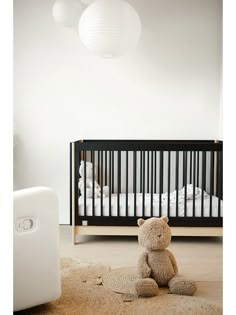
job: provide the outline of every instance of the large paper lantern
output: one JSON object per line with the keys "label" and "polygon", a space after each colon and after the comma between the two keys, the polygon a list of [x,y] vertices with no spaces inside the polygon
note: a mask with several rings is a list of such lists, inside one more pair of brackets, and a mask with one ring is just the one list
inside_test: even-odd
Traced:
{"label": "large paper lantern", "polygon": [[67,27],[72,27],[78,25],[79,19],[81,14],[84,7],[84,5],[79,1],[81,0],[56,0],[56,1],[53,6],[52,10],[52,14],[54,19],[57,23],[61,24]]}
{"label": "large paper lantern", "polygon": [[113,57],[122,55],[130,51],[136,47],[141,33],[141,22],[138,14],[132,6],[127,2],[123,0],[97,0],[88,6],[81,15],[79,23],[79,34],[82,42],[92,54],[98,55],[104,57]]}

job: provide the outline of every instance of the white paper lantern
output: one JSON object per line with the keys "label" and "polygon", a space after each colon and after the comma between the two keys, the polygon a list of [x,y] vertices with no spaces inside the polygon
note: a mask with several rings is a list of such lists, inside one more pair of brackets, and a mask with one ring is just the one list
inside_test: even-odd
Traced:
{"label": "white paper lantern", "polygon": [[56,1],[53,6],[52,10],[52,14],[54,19],[57,23],[61,24],[67,27],[72,27],[78,25],[79,19],[81,14],[84,7],[80,0],[56,0]]}
{"label": "white paper lantern", "polygon": [[138,14],[132,6],[127,2],[123,0],[97,0],[87,7],[80,17],[79,26],[79,32],[80,38],[84,45],[88,48],[91,53],[104,57],[113,57],[122,55],[136,47],[141,33],[141,22]]}

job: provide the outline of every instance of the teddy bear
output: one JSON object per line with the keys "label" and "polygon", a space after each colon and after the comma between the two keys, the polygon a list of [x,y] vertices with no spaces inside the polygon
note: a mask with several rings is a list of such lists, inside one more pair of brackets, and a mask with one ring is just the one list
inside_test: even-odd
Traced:
{"label": "teddy bear", "polygon": [[[86,197],[88,198],[92,198],[93,196],[93,164],[90,162],[86,161],[86,181],[85,181],[84,177],[85,169],[85,164],[83,160],[82,160],[80,164],[79,171],[80,176],[78,185],[80,190],[81,195],[84,196],[84,184],[86,183]],[[95,198],[100,198],[101,194],[101,188],[99,184],[98,184],[96,180],[94,180],[94,194]],[[109,194],[109,186],[104,186],[103,189],[103,197],[107,197]],[[96,175],[95,169],[94,168],[94,178]]]}
{"label": "teddy bear", "polygon": [[168,223],[169,219],[165,215],[160,218],[155,218],[155,217],[145,220],[141,218],[137,221],[138,227],[139,225],[138,238],[139,244],[147,250],[142,253],[138,261],[137,267],[138,275],[138,279],[135,284],[136,289],[138,296],[147,297],[155,296],[159,294],[159,287],[168,285],[170,293],[182,295],[193,295],[196,291],[196,285],[194,281],[186,279],[178,274],[178,267],[174,256],[167,248],[171,240],[171,231]]}

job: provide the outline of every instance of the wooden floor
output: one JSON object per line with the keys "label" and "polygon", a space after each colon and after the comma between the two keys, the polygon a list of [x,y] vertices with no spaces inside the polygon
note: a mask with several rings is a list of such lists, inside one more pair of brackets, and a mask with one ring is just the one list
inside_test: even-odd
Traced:
{"label": "wooden floor", "polygon": [[[221,237],[172,237],[172,241],[169,248],[176,257],[180,273],[188,278],[197,281],[198,289],[196,295],[205,298],[222,306],[222,270],[223,242]],[[79,244],[75,245],[72,244],[72,231],[70,226],[66,225],[60,225],[60,253],[61,257],[73,257],[81,259],[85,261],[100,262],[111,266],[112,269],[122,267],[135,266],[140,254],[143,250],[139,245],[136,236],[79,236]]]}

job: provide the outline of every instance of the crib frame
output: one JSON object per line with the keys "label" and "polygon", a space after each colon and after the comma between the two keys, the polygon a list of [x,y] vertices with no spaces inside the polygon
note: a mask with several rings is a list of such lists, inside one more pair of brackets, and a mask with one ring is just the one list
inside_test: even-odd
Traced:
{"label": "crib frame", "polygon": [[[70,223],[72,226],[72,242],[77,245],[77,235],[137,235],[137,220],[140,216],[135,215],[131,217],[117,216],[96,216],[87,216],[85,211],[85,216],[79,216],[79,211],[78,199],[80,194],[78,188],[80,160],[92,161],[96,152],[101,159],[101,167],[104,167],[104,152],[106,152],[105,157],[109,156],[109,165],[105,171],[109,173],[111,178],[112,166],[111,156],[113,151],[117,153],[117,162],[118,166],[117,173],[117,205],[119,214],[120,178],[120,173],[121,165],[120,152],[126,152],[126,162],[124,166],[126,169],[126,199],[128,191],[128,152],[133,152],[133,162],[135,171],[133,171],[134,199],[136,194],[137,182],[139,179],[144,201],[147,174],[145,176],[145,170],[149,169],[148,174],[151,174],[150,184],[148,188],[152,198],[155,183],[159,182],[159,193],[163,193],[163,168],[164,152],[168,152],[168,169],[167,173],[168,179],[168,203],[170,191],[169,185],[171,156],[170,152],[175,152],[176,155],[175,160],[176,191],[178,191],[179,180],[182,174],[182,179],[186,186],[188,179],[193,182],[193,188],[201,171],[201,181],[200,185],[205,189],[207,171],[210,172],[210,189],[209,194],[211,199],[213,195],[219,197],[218,213],[218,217],[212,217],[197,216],[187,217],[169,216],[169,224],[172,231],[172,235],[181,236],[223,236],[223,219],[220,215],[220,200],[223,199],[223,142],[214,140],[78,140],[70,143]],[[140,178],[136,178],[136,155],[140,153]],[[180,152],[183,156],[183,162],[181,175],[179,171],[179,156]],[[159,178],[153,178],[153,167],[159,167]],[[206,151],[210,156],[210,166],[208,171],[206,165]],[[98,179],[101,188],[104,184],[104,175]],[[201,210],[203,214],[204,200],[202,193],[201,204]],[[159,164],[154,160],[155,154],[159,154]],[[111,179],[109,179],[110,188],[109,198],[112,191],[113,191]],[[201,170],[199,167],[199,151],[201,154]],[[86,192],[84,192],[84,204],[86,209]],[[185,210],[186,208],[186,191],[185,193]],[[145,157],[148,153],[148,158],[145,163]],[[101,197],[101,210],[103,201]],[[142,216],[145,220],[149,217]],[[147,165],[151,159],[151,165]],[[100,173],[105,174],[103,169]],[[192,203],[194,208],[195,201]],[[188,171],[188,164],[190,167]]]}

